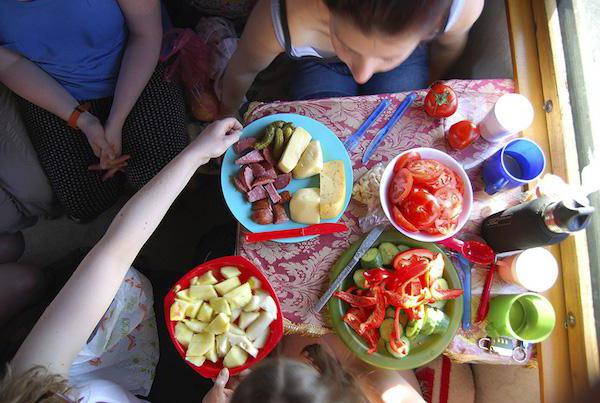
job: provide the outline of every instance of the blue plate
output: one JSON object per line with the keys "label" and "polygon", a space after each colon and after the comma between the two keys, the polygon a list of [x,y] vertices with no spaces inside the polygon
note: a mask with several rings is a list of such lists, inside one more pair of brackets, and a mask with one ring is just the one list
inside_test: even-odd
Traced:
{"label": "blue plate", "polygon": [[[308,131],[314,140],[320,141],[325,162],[333,160],[340,160],[344,162],[346,185],[346,197],[343,212],[347,207],[351,197],[353,183],[352,166],[349,156],[342,143],[332,131],[321,123],[310,118],[295,114],[275,114],[258,119],[244,128],[241,137],[257,137],[261,136],[267,125],[278,120],[289,122]],[[238,191],[233,184],[231,177],[237,175],[241,166],[234,164],[238,156],[232,147],[226,153],[224,157],[221,172],[221,182],[224,198],[229,208],[237,220],[249,231],[258,232],[300,228],[308,226],[291,221],[281,224],[259,225],[251,220],[251,204],[247,200],[244,194]],[[319,186],[319,175],[304,179],[292,179],[291,183],[284,189],[278,191],[288,190],[292,194],[298,189]],[[315,236],[307,236],[277,240],[277,242],[290,243],[301,242],[312,238]],[[321,222],[337,222],[344,212],[333,219],[323,220]]]}

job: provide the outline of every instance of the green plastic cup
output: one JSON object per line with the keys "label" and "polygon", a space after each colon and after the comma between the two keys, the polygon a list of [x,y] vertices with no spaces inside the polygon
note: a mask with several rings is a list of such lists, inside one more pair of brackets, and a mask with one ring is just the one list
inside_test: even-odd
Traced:
{"label": "green plastic cup", "polygon": [[505,295],[494,297],[490,302],[488,317],[488,324],[486,330],[491,337],[511,337],[525,342],[534,343],[541,342],[549,337],[555,325],[556,319],[554,310],[551,304],[547,299],[540,295],[535,293],[526,293],[522,294]]}

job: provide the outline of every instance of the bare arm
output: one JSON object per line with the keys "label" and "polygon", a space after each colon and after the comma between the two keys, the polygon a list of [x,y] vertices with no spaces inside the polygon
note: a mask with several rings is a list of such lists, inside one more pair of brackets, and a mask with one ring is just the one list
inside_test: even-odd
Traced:
{"label": "bare arm", "polygon": [[469,31],[481,14],[484,4],[484,0],[465,0],[465,3],[458,19],[452,28],[431,44],[430,51],[430,72],[432,81],[440,79],[443,75],[461,55],[466,45]]}
{"label": "bare arm", "polygon": [[222,84],[222,103],[220,112],[222,116],[237,116],[238,110],[249,88],[252,84],[257,74],[268,66],[278,54],[283,51],[276,38],[271,19],[270,0],[260,0],[254,8],[250,16],[236,50],[225,71]]}
{"label": "bare arm", "polygon": [[126,273],[137,254],[156,228],[176,198],[185,186],[198,167],[212,158],[220,155],[239,138],[240,123],[233,119],[226,119],[213,124],[136,194],[129,201],[118,214],[104,236],[85,258],[72,276],[38,321],[17,353],[12,363],[17,375],[37,365],[45,366],[50,372],[66,376],[74,359],[110,305]]}
{"label": "bare arm", "polygon": [[118,156],[121,152],[121,132],[124,122],[154,71],[159,57],[162,37],[161,14],[159,0],[118,0],[120,6],[125,17],[129,33],[126,47],[122,59],[112,105],[110,113],[106,123],[107,137]]}

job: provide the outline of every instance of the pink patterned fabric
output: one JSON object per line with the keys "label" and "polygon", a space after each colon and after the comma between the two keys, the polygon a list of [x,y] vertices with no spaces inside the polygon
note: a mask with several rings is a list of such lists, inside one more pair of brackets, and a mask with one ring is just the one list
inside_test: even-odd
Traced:
{"label": "pink patterned fabric", "polygon": [[[481,120],[500,96],[514,91],[513,80],[453,80],[448,83],[458,95],[459,107],[455,115],[445,121],[432,119],[425,114],[421,105],[426,90],[418,91],[419,98],[400,121],[394,126],[367,165],[363,166],[360,160],[370,141],[381,127],[388,121],[399,103],[407,94],[396,94],[263,104],[253,104],[246,115],[246,123],[274,113],[295,113],[313,118],[326,125],[343,140],[357,129],[384,98],[392,99],[392,105],[372,127],[350,156],[353,164],[354,178],[358,178],[378,161],[385,163],[404,150],[416,147],[433,147],[447,152],[468,168],[475,194],[475,203],[471,220],[462,232],[476,234],[481,221],[485,216],[519,202],[521,194],[519,190],[502,193],[492,198],[484,193],[478,165],[500,147],[480,139],[475,144],[460,152],[449,150],[443,135],[450,125],[460,120],[467,119],[477,122]],[[313,306],[327,286],[329,271],[342,253],[347,248],[362,235],[357,220],[366,213],[366,207],[352,199],[341,221],[349,226],[349,232],[314,238],[303,243],[287,244],[271,242],[252,244],[245,244],[240,236],[238,240],[239,252],[263,270],[270,280],[280,299],[285,318],[302,328],[307,327],[325,332],[330,329],[326,316],[311,312],[309,308]],[[460,332],[451,345],[448,353],[459,360],[462,355],[472,361],[509,363],[506,358],[484,353],[476,346],[476,339],[486,334],[480,326],[474,326],[473,333],[477,338]],[[487,270],[473,269],[472,282],[474,293],[480,292]],[[522,292],[498,281],[493,290],[498,293]],[[474,317],[478,304],[473,304]]]}

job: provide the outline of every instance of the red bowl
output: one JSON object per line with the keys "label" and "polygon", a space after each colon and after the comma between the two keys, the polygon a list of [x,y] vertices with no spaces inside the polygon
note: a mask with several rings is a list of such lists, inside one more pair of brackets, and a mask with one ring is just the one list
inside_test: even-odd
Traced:
{"label": "red bowl", "polygon": [[196,366],[185,359],[185,350],[175,338],[174,329],[176,321],[170,321],[170,308],[175,299],[175,295],[174,288],[179,285],[183,289],[189,288],[191,279],[195,276],[200,276],[211,270],[215,270],[214,275],[221,280],[219,269],[224,266],[234,266],[240,269],[241,273],[239,277],[242,282],[246,281],[252,276],[257,277],[261,282],[261,288],[269,293],[274,300],[277,306],[277,318],[270,324],[270,335],[264,347],[260,349],[256,358],[249,356],[245,364],[241,366],[229,369],[230,375],[233,376],[254,365],[266,357],[280,341],[283,335],[283,317],[279,300],[268,280],[260,270],[248,260],[240,256],[228,256],[209,261],[191,270],[175,283],[164,299],[164,307],[165,321],[171,339],[176,349],[182,358],[192,369],[205,378],[212,378],[216,377],[223,367],[221,358],[216,364],[206,360],[201,367]]}

